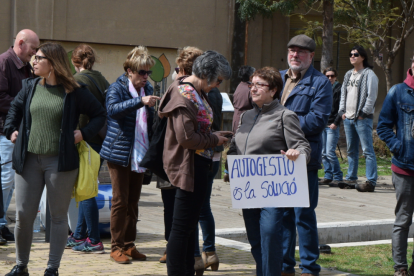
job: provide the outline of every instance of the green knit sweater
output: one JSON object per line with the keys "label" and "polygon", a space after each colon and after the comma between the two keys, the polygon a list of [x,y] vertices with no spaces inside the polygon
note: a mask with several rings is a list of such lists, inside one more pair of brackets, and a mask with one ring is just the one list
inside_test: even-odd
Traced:
{"label": "green knit sweater", "polygon": [[60,133],[63,111],[63,100],[65,96],[65,92],[63,87],[59,85],[53,86],[48,85],[44,86],[38,84],[35,90],[30,106],[30,112],[32,120],[31,128],[28,145],[28,151],[35,154],[56,155],[59,153],[59,143]]}

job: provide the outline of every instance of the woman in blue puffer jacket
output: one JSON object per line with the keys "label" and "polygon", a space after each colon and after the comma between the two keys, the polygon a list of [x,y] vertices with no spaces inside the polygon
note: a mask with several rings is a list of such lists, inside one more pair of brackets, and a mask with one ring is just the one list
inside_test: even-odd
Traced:
{"label": "woman in blue puffer jacket", "polygon": [[106,160],[111,178],[113,195],[112,202],[110,223],[111,237],[111,248],[110,259],[118,263],[130,263],[129,257],[135,260],[145,260],[146,256],[138,252],[134,243],[136,236],[136,226],[138,215],[138,203],[141,191],[145,168],[140,167],[139,164],[147,151],[151,134],[152,124],[154,111],[153,107],[160,98],[153,95],[153,88],[147,79],[151,74],[150,68],[155,64],[144,45],[135,48],[129,53],[123,66],[126,73],[119,77],[108,89],[106,97],[106,105],[108,117],[108,126],[107,135],[103,143],[100,154],[102,158]]}

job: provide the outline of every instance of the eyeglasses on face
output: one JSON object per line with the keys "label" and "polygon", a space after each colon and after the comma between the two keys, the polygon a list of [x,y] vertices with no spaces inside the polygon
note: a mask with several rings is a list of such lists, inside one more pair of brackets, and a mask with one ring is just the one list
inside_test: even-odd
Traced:
{"label": "eyeglasses on face", "polygon": [[289,49],[288,50],[289,55],[294,55],[294,53],[297,53],[298,56],[303,56],[311,52],[307,50],[301,50],[303,49],[299,50]]}
{"label": "eyeglasses on face", "polygon": [[356,52],[357,53],[351,53],[350,52],[349,57],[355,56],[353,57],[359,57],[360,55],[360,54]]}
{"label": "eyeglasses on face", "polygon": [[267,84],[256,82],[257,83],[250,82],[249,81],[248,86],[250,89],[253,88],[254,85],[257,89],[263,89],[265,87],[269,87],[269,85]]}
{"label": "eyeglasses on face", "polygon": [[218,84],[216,85],[220,85],[223,81],[223,79],[217,79],[216,83]]}
{"label": "eyeglasses on face", "polygon": [[329,80],[331,78],[335,78],[337,76],[333,75],[326,75],[326,76]]}
{"label": "eyeglasses on face", "polygon": [[138,73],[139,75],[144,76],[147,74],[149,75],[147,76],[151,76],[152,72],[151,70],[149,71],[143,70],[139,70]]}
{"label": "eyeglasses on face", "polygon": [[43,60],[44,59],[48,59],[44,56],[35,55],[34,57],[34,61],[38,63],[39,62]]}

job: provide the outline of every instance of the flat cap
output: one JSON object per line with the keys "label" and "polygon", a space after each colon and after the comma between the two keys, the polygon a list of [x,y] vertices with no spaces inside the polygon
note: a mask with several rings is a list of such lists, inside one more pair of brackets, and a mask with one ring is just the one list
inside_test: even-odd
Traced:
{"label": "flat cap", "polygon": [[316,45],[315,41],[311,38],[303,34],[302,34],[294,37],[290,40],[287,46],[288,48],[294,46],[295,46],[307,49],[314,53],[316,46]]}

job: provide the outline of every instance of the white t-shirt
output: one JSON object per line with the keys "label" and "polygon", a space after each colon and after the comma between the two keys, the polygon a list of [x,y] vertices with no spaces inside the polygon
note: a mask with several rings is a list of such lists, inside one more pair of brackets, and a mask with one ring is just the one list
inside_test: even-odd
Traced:
{"label": "white t-shirt", "polygon": [[345,115],[347,119],[353,119],[355,118],[355,114],[357,110],[358,92],[359,85],[362,72],[364,69],[359,70],[361,71],[356,72],[352,72],[352,74],[347,84],[346,83],[347,91],[346,106],[346,110]]}

